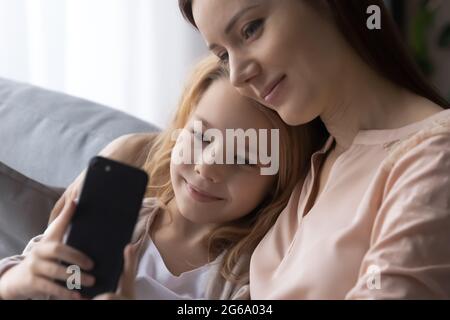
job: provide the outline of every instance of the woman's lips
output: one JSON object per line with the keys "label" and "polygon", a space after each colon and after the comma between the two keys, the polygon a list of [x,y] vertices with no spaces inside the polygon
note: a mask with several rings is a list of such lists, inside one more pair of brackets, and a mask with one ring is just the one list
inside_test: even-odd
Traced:
{"label": "woman's lips", "polygon": [[209,194],[205,192],[194,186],[186,181],[185,180],[185,185],[188,192],[191,197],[195,200],[201,202],[210,202],[223,200],[222,198],[216,197]]}
{"label": "woman's lips", "polygon": [[274,83],[271,85],[271,89],[269,89],[270,91],[263,96],[264,101],[269,104],[274,105],[276,104],[277,100],[279,100],[281,90],[284,83],[285,83],[286,75],[284,75]]}

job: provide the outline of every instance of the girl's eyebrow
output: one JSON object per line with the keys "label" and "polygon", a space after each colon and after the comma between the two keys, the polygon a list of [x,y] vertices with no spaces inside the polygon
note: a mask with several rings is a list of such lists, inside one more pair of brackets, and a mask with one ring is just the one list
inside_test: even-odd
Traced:
{"label": "girl's eyebrow", "polygon": [[[243,9],[234,15],[230,20],[230,21],[226,27],[224,32],[226,36],[227,35],[230,33],[234,26],[239,20],[244,15],[249,11],[250,11],[260,6],[260,4],[255,4]],[[213,43],[208,45],[209,50],[211,50],[211,51],[217,47],[218,47],[218,45]]]}
{"label": "girl's eyebrow", "polygon": [[194,115],[195,120],[199,121],[201,122],[203,127],[212,128],[211,124],[203,118],[197,115]]}

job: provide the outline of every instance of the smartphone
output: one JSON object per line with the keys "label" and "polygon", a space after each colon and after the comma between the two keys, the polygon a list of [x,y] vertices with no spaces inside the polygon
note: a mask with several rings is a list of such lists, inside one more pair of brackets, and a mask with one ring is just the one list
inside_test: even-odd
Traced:
{"label": "smartphone", "polygon": [[81,287],[79,291],[83,297],[90,298],[102,293],[116,291],[123,267],[124,260],[123,253],[125,246],[130,243],[140,210],[148,181],[148,176],[143,170],[133,167],[105,158],[97,156],[90,161],[76,209],[69,229],[66,235],[66,244],[84,253],[95,262],[94,270],[86,271],[95,277],[95,283],[93,287]]}

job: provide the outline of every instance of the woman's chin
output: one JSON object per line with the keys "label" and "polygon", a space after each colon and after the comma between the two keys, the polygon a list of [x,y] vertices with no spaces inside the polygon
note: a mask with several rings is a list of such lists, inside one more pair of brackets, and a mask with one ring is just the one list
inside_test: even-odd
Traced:
{"label": "woman's chin", "polygon": [[299,108],[295,108],[298,110],[292,110],[293,108],[286,104],[275,108],[272,110],[275,110],[283,121],[284,122],[288,125],[291,126],[295,126],[300,125],[304,123],[299,115],[300,111]]}
{"label": "woman's chin", "polygon": [[303,111],[308,108],[303,108],[297,104],[290,104],[286,103],[274,109],[285,123],[290,126],[297,126],[306,124],[314,120],[318,115],[311,116],[308,112]]}

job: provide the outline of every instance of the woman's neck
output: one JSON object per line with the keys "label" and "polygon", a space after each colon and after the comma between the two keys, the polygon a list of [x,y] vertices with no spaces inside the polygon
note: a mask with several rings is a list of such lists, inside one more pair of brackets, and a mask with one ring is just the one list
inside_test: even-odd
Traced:
{"label": "woman's neck", "polygon": [[336,142],[335,152],[341,153],[349,148],[358,132],[362,130],[373,130],[396,129],[426,118],[437,112],[442,111],[442,108],[428,100],[396,85],[378,74],[359,58],[352,57],[345,66],[345,78],[340,79],[331,94],[322,113],[321,118],[330,134],[335,138]]}

